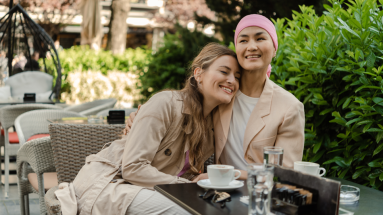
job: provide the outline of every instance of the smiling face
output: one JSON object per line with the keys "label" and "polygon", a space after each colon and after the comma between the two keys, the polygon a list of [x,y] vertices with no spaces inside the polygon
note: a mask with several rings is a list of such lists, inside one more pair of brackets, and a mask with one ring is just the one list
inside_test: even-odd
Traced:
{"label": "smiling face", "polygon": [[203,95],[205,101],[214,102],[219,104],[226,103],[230,103],[233,97],[237,91],[239,87],[240,74],[240,69],[238,64],[237,59],[232,56],[225,55],[218,58],[204,71],[199,68],[195,69],[194,74],[198,82],[202,82],[198,86],[199,90]]}
{"label": "smiling face", "polygon": [[246,70],[252,71],[256,71],[260,70],[266,74],[268,65],[269,65],[276,52],[272,39],[265,29],[259,27],[253,26],[244,29],[240,32],[237,39],[236,50],[237,55],[239,64]]}

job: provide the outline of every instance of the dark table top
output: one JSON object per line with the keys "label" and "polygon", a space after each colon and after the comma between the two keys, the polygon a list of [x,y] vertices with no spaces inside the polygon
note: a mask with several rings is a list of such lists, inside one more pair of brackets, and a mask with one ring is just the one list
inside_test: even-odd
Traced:
{"label": "dark table top", "polygon": [[[248,206],[240,201],[240,197],[249,195],[248,194],[246,183],[243,187],[229,193],[231,196],[231,202],[227,202],[225,208],[221,208],[219,203],[211,203],[210,201],[206,201],[199,197],[199,195],[204,193],[205,189],[201,188],[195,182],[190,184],[176,184],[158,185],[153,188],[167,197],[194,215],[204,214],[211,215],[226,214],[247,215],[248,211]],[[340,207],[357,215],[363,215],[367,214],[372,215],[383,215],[383,192],[345,180],[336,178],[329,178],[335,180],[340,181],[342,185],[351,185],[360,188],[360,198],[359,202],[353,205],[345,205],[341,204]]]}

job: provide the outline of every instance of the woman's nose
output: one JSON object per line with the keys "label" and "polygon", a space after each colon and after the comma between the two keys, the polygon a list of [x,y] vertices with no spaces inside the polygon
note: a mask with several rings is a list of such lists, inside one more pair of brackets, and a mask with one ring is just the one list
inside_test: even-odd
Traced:
{"label": "woman's nose", "polygon": [[257,45],[255,41],[250,40],[248,44],[247,49],[249,51],[254,51],[258,50],[258,49]]}
{"label": "woman's nose", "polygon": [[235,76],[233,75],[229,75],[227,81],[228,84],[233,84],[235,81]]}

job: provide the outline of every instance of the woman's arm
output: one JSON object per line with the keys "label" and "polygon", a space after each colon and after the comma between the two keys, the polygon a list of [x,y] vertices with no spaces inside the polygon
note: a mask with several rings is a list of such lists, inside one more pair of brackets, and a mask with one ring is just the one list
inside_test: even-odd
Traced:
{"label": "woman's arm", "polygon": [[283,161],[283,167],[293,168],[295,161],[300,161],[302,160],[304,145],[304,132],[305,122],[304,107],[301,102],[298,102],[293,105],[291,105],[286,113],[283,121],[278,130],[278,133],[276,139],[275,145],[284,148]]}
{"label": "woman's arm", "polygon": [[172,122],[172,92],[162,92],[154,96],[144,105],[140,108],[140,114],[136,116],[134,123],[128,136],[123,155],[122,164],[122,175],[125,180],[135,185],[147,187],[152,187],[157,184],[182,183],[188,182],[188,180],[160,172],[157,168],[153,167],[151,163],[154,158],[162,140],[166,134]]}

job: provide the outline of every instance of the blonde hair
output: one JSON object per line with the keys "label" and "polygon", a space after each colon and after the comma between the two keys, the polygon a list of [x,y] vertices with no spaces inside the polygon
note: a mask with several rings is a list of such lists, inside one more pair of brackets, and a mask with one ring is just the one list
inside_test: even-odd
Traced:
{"label": "blonde hair", "polygon": [[191,64],[190,69],[190,74],[185,84],[185,87],[181,91],[184,97],[184,102],[191,112],[191,115],[184,115],[183,124],[183,129],[193,131],[187,135],[190,144],[189,155],[190,171],[194,174],[199,174],[203,169],[203,165],[205,161],[202,161],[202,144],[207,132],[207,127],[203,112],[203,96],[198,88],[198,84],[193,74],[196,68],[200,68],[205,72],[217,58],[228,55],[237,58],[236,53],[227,47],[216,43],[210,43],[205,46],[195,58]]}

